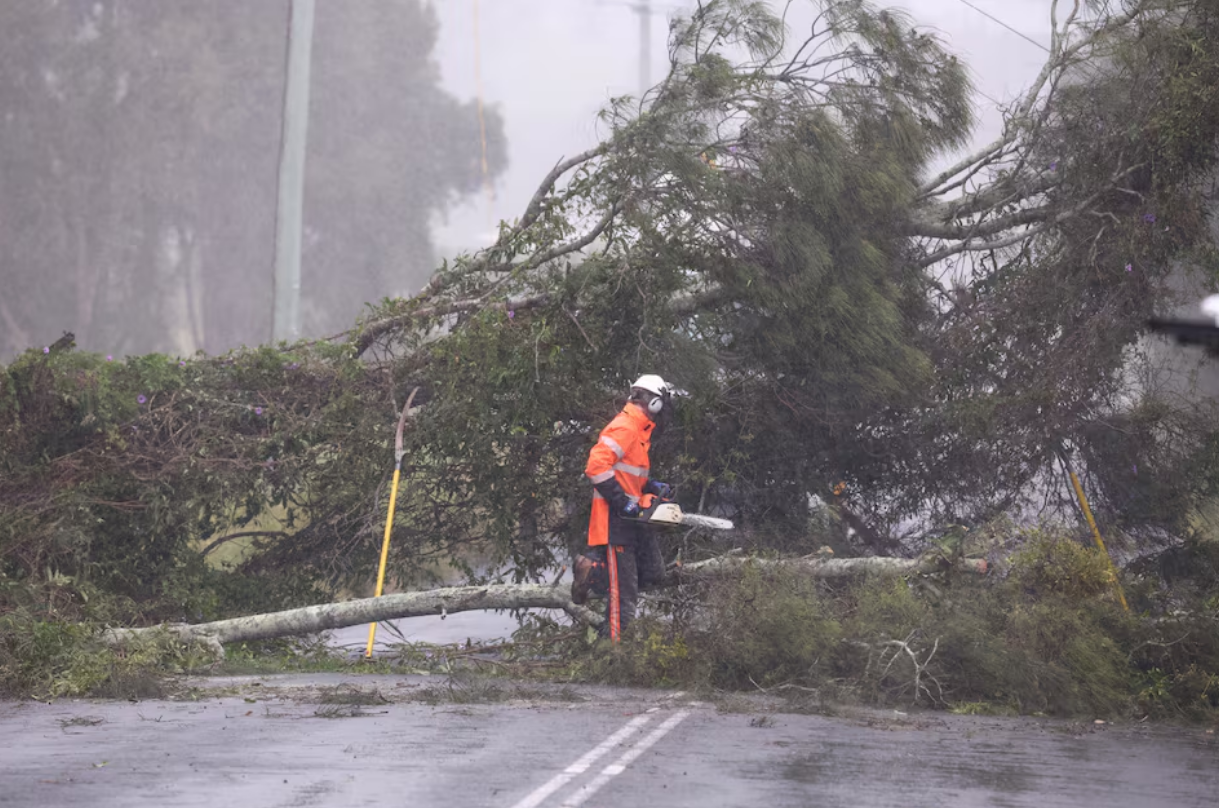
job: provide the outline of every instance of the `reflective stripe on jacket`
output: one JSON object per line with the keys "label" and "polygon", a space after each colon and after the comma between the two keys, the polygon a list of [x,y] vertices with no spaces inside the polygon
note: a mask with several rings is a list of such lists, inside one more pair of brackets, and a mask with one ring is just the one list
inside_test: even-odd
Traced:
{"label": "reflective stripe on jacket", "polygon": [[[629,402],[602,431],[590,452],[585,474],[594,485],[614,478],[630,500],[638,501],[648,480],[650,440],[654,424],[642,408]],[[609,544],[632,544],[635,533],[641,526],[623,520],[615,513],[611,515],[609,502],[598,491],[594,491],[588,538],[589,545],[594,546]]]}

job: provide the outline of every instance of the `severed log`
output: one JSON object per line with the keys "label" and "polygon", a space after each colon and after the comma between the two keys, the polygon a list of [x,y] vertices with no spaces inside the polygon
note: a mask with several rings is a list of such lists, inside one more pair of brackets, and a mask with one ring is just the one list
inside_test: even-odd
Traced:
{"label": "severed log", "polygon": [[[569,588],[556,584],[502,584],[450,587],[332,603],[199,624],[168,624],[143,628],[111,628],[101,634],[102,641],[112,645],[166,631],[183,641],[204,645],[216,658],[224,658],[224,643],[313,634],[328,630],[392,619],[453,613],[462,611],[541,608],[563,609],[577,622],[596,626],[604,620],[599,612],[571,602]],[[748,564],[764,569],[784,568],[796,570],[815,577],[832,578],[863,574],[900,575],[944,568],[945,560],[936,558],[906,559],[883,557],[840,559],[805,558],[771,559],[728,555],[682,565],[674,584],[686,576],[709,576],[735,573]],[[959,569],[985,574],[986,561],[965,559],[955,563]]]}
{"label": "severed log", "polygon": [[771,559],[736,555],[725,555],[701,561],[683,564],[679,569],[681,575],[697,575],[720,574],[738,570],[748,565],[763,569],[784,569],[797,571],[819,578],[836,578],[870,574],[891,576],[937,571],[950,567],[970,573],[985,574],[989,568],[985,559],[962,559],[952,562],[935,555],[912,559],[885,557],[868,557],[836,559],[815,556],[798,558]]}

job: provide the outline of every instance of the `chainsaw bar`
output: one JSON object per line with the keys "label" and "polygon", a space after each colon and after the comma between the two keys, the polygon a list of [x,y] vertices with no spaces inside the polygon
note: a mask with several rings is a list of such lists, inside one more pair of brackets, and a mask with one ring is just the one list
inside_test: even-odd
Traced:
{"label": "chainsaw bar", "polygon": [[734,524],[731,520],[697,514],[688,514],[683,512],[681,524],[718,530],[730,530],[734,529]]}

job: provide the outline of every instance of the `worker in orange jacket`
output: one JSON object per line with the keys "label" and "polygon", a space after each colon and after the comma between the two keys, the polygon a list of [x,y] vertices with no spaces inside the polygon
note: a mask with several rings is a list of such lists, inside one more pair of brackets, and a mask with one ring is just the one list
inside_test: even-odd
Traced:
{"label": "worker in orange jacket", "polygon": [[[608,579],[607,616],[604,632],[616,643],[621,631],[635,616],[640,587],[659,582],[665,573],[656,537],[643,523],[633,521],[640,513],[639,499],[646,493],[668,499],[672,494],[671,486],[649,479],[649,452],[654,428],[659,420],[668,416],[672,406],[672,387],[659,376],[648,374],[640,377],[632,386],[627,404],[601,432],[597,442],[591,449],[585,473],[594,488],[587,544],[595,550],[604,548]],[[580,556],[574,567],[572,597],[575,602],[583,604],[592,585],[596,562],[588,556]]]}

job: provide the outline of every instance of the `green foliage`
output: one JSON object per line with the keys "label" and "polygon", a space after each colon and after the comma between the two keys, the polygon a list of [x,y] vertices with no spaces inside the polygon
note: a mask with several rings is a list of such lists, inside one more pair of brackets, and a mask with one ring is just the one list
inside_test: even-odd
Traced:
{"label": "green foliage", "polygon": [[982,194],[999,196],[1003,187],[1040,183],[1046,190],[1019,204],[998,206],[982,218],[1030,215],[1045,223],[1009,248],[963,254],[948,276],[969,287],[943,291],[942,308],[924,333],[934,346],[933,407],[883,415],[874,421],[873,455],[849,459],[872,484],[901,492],[880,511],[911,513],[934,501],[937,521],[977,522],[992,518],[1053,472],[1062,446],[1077,448],[1078,467],[1103,528],[1148,526],[1179,532],[1192,491],[1214,479],[1214,405],[1180,378],[1167,382],[1154,366],[1164,358],[1160,347],[1143,344],[1147,317],[1168,314],[1189,297],[1204,294],[1215,278],[1214,243],[1208,220],[1219,108],[1210,102],[1219,74],[1216,3],[1210,0],[1147,6],[1134,25],[1116,28],[1096,45],[1095,58],[1059,84],[1044,111],[1012,125],[1031,127],[1019,159],[992,165],[996,178]]}
{"label": "green foliage", "polygon": [[[70,582],[77,592],[128,599],[143,618],[211,618],[280,604],[309,602],[320,596],[316,584],[333,584],[303,565],[277,574],[240,579],[233,572],[209,564],[199,550],[275,510],[290,527],[300,518],[306,500],[317,514],[355,493],[357,463],[340,468],[324,461],[363,417],[352,396],[362,376],[268,348],[217,359],[178,360],[154,354],[120,363],[78,352],[28,353],[0,372],[0,544],[0,575],[32,589],[57,580]],[[266,544],[287,533],[264,531]],[[61,617],[79,613],[65,601]],[[274,564],[267,555],[258,555],[259,564]],[[376,443],[374,429],[363,442]],[[368,468],[374,481],[382,469]]]}
{"label": "green foliage", "polygon": [[1177,614],[1164,616],[1151,625],[1140,626],[1128,633],[1129,659],[1136,670],[1134,685],[1139,710],[1156,717],[1201,720],[1213,718],[1219,709],[1219,630],[1215,629],[1219,613],[1212,593],[1209,598],[1183,599]]}
{"label": "green foliage", "polygon": [[1004,626],[1004,657],[1013,669],[1004,692],[1021,710],[1062,714],[1094,713],[1108,715],[1128,711],[1130,676],[1126,656],[1105,629],[1098,616],[1080,604],[1059,598],[1048,598],[1036,603],[1013,609]]}
{"label": "green foliage", "polygon": [[380,658],[365,661],[362,656],[355,665],[348,656],[316,638],[291,638],[233,643],[225,645],[225,658],[209,667],[210,672],[220,675],[247,675],[298,672],[389,673],[392,664]]}
{"label": "green foliage", "polygon": [[578,649],[577,653],[588,656],[574,668],[574,675],[581,679],[631,686],[668,687],[698,685],[706,682],[710,672],[710,662],[687,643],[687,638],[673,627],[649,617],[643,617],[631,625],[619,644],[611,644],[607,641],[594,639],[592,649]]}
{"label": "green foliage", "polygon": [[131,642],[120,648],[107,647],[96,637],[101,627],[91,623],[50,621],[35,619],[23,612],[10,612],[0,618],[0,692],[7,696],[29,697],[42,700],[64,697],[91,696],[110,698],[146,698],[166,695],[166,674],[198,668],[211,659],[205,651],[185,645],[167,634]]}
{"label": "green foliage", "polygon": [[883,627],[887,636],[904,637],[917,630],[924,623],[928,614],[927,603],[916,594],[915,589],[904,579],[864,578],[852,594],[853,610],[844,629],[851,634],[861,636],[874,632],[877,627]]}
{"label": "green foliage", "polygon": [[740,579],[714,582],[702,593],[695,613],[667,623],[643,621],[619,647],[603,652],[611,663],[593,667],[588,675],[623,683],[723,689],[769,689],[788,697],[813,691],[890,705],[915,703],[973,713],[1018,712],[1088,717],[1142,715],[1212,718],[1219,703],[1219,678],[1213,672],[1219,649],[1219,628],[1199,600],[1187,604],[1192,617],[1168,620],[1125,614],[1115,600],[1107,565],[1098,565],[1093,552],[1048,529],[1032,532],[1004,578],[986,582],[966,575],[940,576],[933,588],[923,579],[862,578],[843,584],[819,583],[794,573],[764,574],[748,567]]}
{"label": "green foliage", "polygon": [[822,679],[842,633],[836,617],[817,591],[814,582],[795,574],[747,570],[742,579],[709,594],[715,606],[708,626],[692,644],[711,667],[711,682],[714,686],[731,688],[764,687],[791,682],[803,683]]}
{"label": "green foliage", "polygon": [[1013,582],[1034,596],[1052,595],[1063,598],[1070,602],[1079,602],[1107,593],[1113,593],[1117,584],[1111,561],[1098,548],[1086,546],[1077,541],[1044,531],[1037,530],[1029,532],[1022,548],[1013,556],[1011,576]]}

